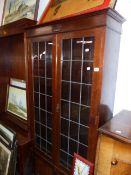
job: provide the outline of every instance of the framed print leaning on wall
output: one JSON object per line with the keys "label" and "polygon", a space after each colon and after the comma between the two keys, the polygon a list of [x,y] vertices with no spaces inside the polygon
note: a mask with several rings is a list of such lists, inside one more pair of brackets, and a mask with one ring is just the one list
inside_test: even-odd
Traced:
{"label": "framed print leaning on wall", "polygon": [[40,19],[39,22],[40,24],[45,22],[57,20],[64,18],[70,17],[71,16],[75,16],[81,14],[87,13],[100,10],[111,7],[112,8],[114,8],[117,0],[50,0]]}
{"label": "framed print leaning on wall", "polygon": [[25,120],[27,120],[27,111],[26,96],[26,91],[27,90],[18,88],[11,86],[9,86],[8,94],[7,111]]}
{"label": "framed print leaning on wall", "polygon": [[18,79],[12,78],[10,78],[10,80],[9,84],[7,88],[7,103],[6,107],[8,112],[14,114],[16,118],[17,117],[21,119],[27,120],[27,103],[26,88],[26,84],[25,80]]}
{"label": "framed print leaning on wall", "polygon": [[38,19],[37,18],[39,2],[39,0],[5,0],[4,10],[3,14],[2,25],[4,25],[17,20],[24,18],[28,18],[34,20]]}
{"label": "framed print leaning on wall", "polygon": [[9,173],[9,167],[11,156],[11,152],[4,144],[3,145],[1,141],[0,143],[0,175],[8,175]]}

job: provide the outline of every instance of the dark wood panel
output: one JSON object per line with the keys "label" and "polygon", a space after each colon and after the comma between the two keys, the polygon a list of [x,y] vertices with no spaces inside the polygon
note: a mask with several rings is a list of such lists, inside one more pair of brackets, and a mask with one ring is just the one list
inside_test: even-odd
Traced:
{"label": "dark wood panel", "polygon": [[53,173],[52,166],[48,164],[48,163],[39,157],[35,154],[35,170],[36,174],[38,174],[43,175],[41,174],[49,175],[53,175]]}
{"label": "dark wood panel", "polygon": [[[6,42],[9,42],[9,50],[8,57],[5,58],[9,61],[9,76],[11,77],[25,80],[26,79],[25,76],[26,76],[25,73],[25,61],[24,44],[24,35],[23,34],[19,35],[13,36],[9,38],[8,37],[9,41]],[[8,53],[8,50],[7,51]]]}
{"label": "dark wood panel", "polygon": [[24,18],[22,19],[21,19],[17,21],[10,23],[0,27],[0,37],[2,37],[14,35],[18,34],[23,33],[23,30],[28,27],[31,26],[35,25],[36,23],[36,21],[25,18]]}
{"label": "dark wood panel", "polygon": [[[26,53],[27,46],[26,43],[26,39],[24,31],[25,28],[33,25],[37,22],[27,19],[23,19],[18,21],[8,24],[4,26],[0,27],[0,93],[0,122],[2,122],[16,132],[18,143],[18,161],[19,171],[20,175],[24,175],[33,174],[32,163],[33,163],[32,150],[32,145],[33,147],[32,140],[31,132],[32,130],[32,118],[30,118],[32,112],[29,106],[29,98],[28,94],[30,93],[30,86],[28,78],[28,67]],[[27,121],[25,121],[10,113],[6,111],[7,95],[7,88],[9,84],[10,78],[13,78],[25,80],[27,84],[27,111],[28,117]]]}
{"label": "dark wood panel", "polygon": [[35,152],[34,157],[35,155],[35,171],[36,175],[37,173],[41,175],[45,174],[46,175],[69,175],[69,171],[65,169],[63,168],[65,167],[61,167],[61,168],[57,166],[54,164],[53,163],[53,162],[46,158],[48,157],[44,156],[43,155],[43,154],[36,149]]}
{"label": "dark wood panel", "polygon": [[[115,11],[111,9],[106,9],[104,10],[103,10],[86,14],[68,18],[60,20],[57,20],[53,22],[50,22],[35,26],[31,29],[28,31],[27,29],[27,36],[30,37],[35,35],[40,36],[43,34],[47,35],[47,34],[64,32],[81,30],[85,29],[89,29],[94,28],[105,26],[109,26],[114,30],[115,30],[120,33],[121,31],[121,26],[118,24],[124,22],[125,19],[121,16]],[[42,29],[44,26],[44,30]],[[116,27],[117,25],[117,29]]]}
{"label": "dark wood panel", "polygon": [[24,79],[25,81],[25,62],[24,45],[24,35],[22,34],[18,35],[17,35],[9,37],[4,38],[0,38],[0,43],[2,43],[0,47],[0,65],[0,69],[3,75],[4,74],[6,76],[20,79]]}
{"label": "dark wood panel", "polygon": [[1,106],[2,104],[1,112],[4,112],[6,109],[7,91],[7,85],[9,85],[10,78],[14,78],[19,79],[26,80],[25,66],[25,62],[24,45],[24,35],[22,34],[18,35],[16,35],[9,37],[4,38],[0,38],[0,84],[1,84],[0,88],[3,93],[0,95],[1,97]]}

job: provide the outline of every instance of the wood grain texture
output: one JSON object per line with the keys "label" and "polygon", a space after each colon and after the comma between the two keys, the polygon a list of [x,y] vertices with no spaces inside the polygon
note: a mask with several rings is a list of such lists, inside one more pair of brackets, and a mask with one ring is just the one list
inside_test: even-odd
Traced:
{"label": "wood grain texture", "polygon": [[99,129],[100,133],[103,133],[109,135],[109,136],[114,138],[117,139],[122,140],[122,141],[127,143],[131,143],[131,124],[130,126],[131,120],[131,112],[126,110],[124,110],[122,111],[112,118],[112,120],[111,120],[104,125]]}
{"label": "wood grain texture", "polygon": [[[30,28],[30,30],[27,30],[27,37],[36,36],[40,36],[44,34],[45,35],[49,34],[53,33],[52,34],[71,31],[76,31],[85,29],[89,29],[106,26],[111,27],[109,28],[115,30],[120,33],[121,33],[121,25],[125,20],[122,16],[115,11],[111,9],[106,9],[104,10],[103,10],[87,14],[81,15],[60,20],[52,22],[45,23],[40,25],[36,25]],[[42,29],[44,26],[44,32]]]}
{"label": "wood grain texture", "polygon": [[96,159],[95,168],[95,175],[109,175],[110,173],[111,163],[113,152],[113,141],[114,143],[113,139],[109,138],[108,139],[105,137],[101,135],[99,137],[97,149]]}
{"label": "wood grain texture", "polygon": [[7,100],[7,89],[9,84],[10,78],[14,78],[18,79],[25,80],[27,85],[27,93],[28,95],[30,92],[30,88],[28,78],[28,72],[26,52],[27,49],[25,33],[25,28],[33,25],[37,22],[27,19],[24,19],[8,24],[4,26],[0,27],[0,92],[1,90],[0,97],[0,122],[2,122],[8,127],[15,131],[16,133],[17,138],[18,142],[18,165],[17,167],[20,175],[25,175],[34,173],[31,171],[33,170],[32,166],[33,162],[32,153],[32,141],[31,136],[32,120],[30,117],[29,98],[27,94],[27,97],[27,113],[29,117],[28,117],[27,121],[25,121],[8,112],[7,112],[6,108]]}
{"label": "wood grain texture", "polygon": [[126,110],[123,110],[115,116],[103,126],[99,129],[100,133],[98,142],[97,147],[97,152],[96,161],[95,166],[96,164],[95,173],[97,175],[115,175],[113,174],[121,175],[130,175],[131,169],[131,124],[130,126],[131,120],[131,112]]}
{"label": "wood grain texture", "polygon": [[4,37],[18,34],[23,33],[23,30],[28,27],[31,26],[35,25],[36,23],[36,21],[25,18],[19,20],[14,22],[13,22],[9,24],[7,24],[3,26],[0,27],[0,37]]}
{"label": "wood grain texture", "polygon": [[[121,142],[104,135],[100,135],[97,149],[97,154],[95,168],[95,175],[115,175],[113,174],[122,175],[130,175],[131,169],[131,146],[130,144]],[[116,162],[113,166],[113,162],[116,161]]]}

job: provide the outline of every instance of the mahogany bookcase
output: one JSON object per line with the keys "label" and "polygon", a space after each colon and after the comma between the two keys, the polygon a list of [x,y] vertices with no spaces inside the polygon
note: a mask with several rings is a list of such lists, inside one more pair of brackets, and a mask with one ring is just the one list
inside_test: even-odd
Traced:
{"label": "mahogany bookcase", "polygon": [[31,117],[34,129],[35,162],[36,162],[35,166],[37,174],[46,174],[50,175],[55,174],[67,174],[70,172],[74,152],[75,152],[86,158],[93,163],[95,160],[96,148],[98,132],[98,127],[103,124],[112,117],[114,102],[116,82],[119,51],[121,28],[124,18],[114,10],[110,9],[105,9],[99,11],[77,16],[46,23],[32,27],[26,31],[27,42],[28,78],[30,86],[30,92],[29,96],[30,102],[30,106],[32,113]]}

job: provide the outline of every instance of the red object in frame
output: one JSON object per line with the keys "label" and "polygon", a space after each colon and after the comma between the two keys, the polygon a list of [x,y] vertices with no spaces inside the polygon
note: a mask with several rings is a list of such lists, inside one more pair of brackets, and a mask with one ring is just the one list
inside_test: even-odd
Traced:
{"label": "red object in frame", "polygon": [[80,1],[76,0],[75,1],[69,0],[50,0],[38,23],[40,24],[51,21],[59,20],[65,18],[71,17],[72,16],[76,16],[81,14],[88,13],[95,11],[101,10],[103,9],[110,8],[108,7],[114,8],[117,0],[83,0]]}
{"label": "red object in frame", "polygon": [[[82,174],[86,175],[84,174],[88,175],[94,175],[94,164],[89,161],[86,159],[75,153],[74,152],[73,164],[72,168],[71,175],[84,175]],[[79,163],[79,167],[78,165]],[[89,168],[89,172],[88,170]],[[87,174],[86,173],[87,171]]]}

